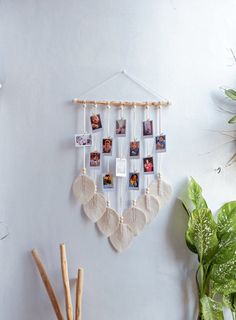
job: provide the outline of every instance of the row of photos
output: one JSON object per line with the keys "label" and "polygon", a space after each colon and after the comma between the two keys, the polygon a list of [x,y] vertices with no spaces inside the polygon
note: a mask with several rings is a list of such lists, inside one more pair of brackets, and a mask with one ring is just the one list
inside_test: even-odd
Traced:
{"label": "row of photos", "polygon": [[[80,134],[76,134],[74,138],[75,140],[75,147],[91,147],[93,141],[91,133],[84,133]],[[127,160],[124,158],[116,158],[116,177],[127,177]],[[140,159],[140,141],[135,140],[130,142],[129,147],[129,155],[130,159]],[[143,138],[153,138],[153,120],[147,120],[142,122],[142,134]],[[112,156],[113,139],[109,137],[102,139],[102,156]],[[154,163],[153,156],[143,157],[143,174],[154,174]],[[129,190],[139,190],[140,181],[139,172],[129,172]],[[94,133],[102,130],[102,123],[101,119],[100,114],[93,114],[90,118],[91,126],[93,134]],[[155,137],[155,148],[156,152],[166,152],[166,135],[162,134]],[[115,133],[117,137],[126,137],[126,119],[122,119],[116,120],[116,128]],[[101,153],[98,151],[90,152],[90,168],[100,168],[101,164]],[[114,189],[114,183],[113,174],[109,173],[103,174],[103,189],[105,190]]]}

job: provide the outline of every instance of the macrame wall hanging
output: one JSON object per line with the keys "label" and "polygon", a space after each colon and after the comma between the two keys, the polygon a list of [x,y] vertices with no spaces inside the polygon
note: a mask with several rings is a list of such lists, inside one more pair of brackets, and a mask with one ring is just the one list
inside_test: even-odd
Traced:
{"label": "macrame wall hanging", "polygon": [[[135,236],[139,235],[146,225],[152,222],[160,210],[169,201],[172,191],[170,185],[162,179],[161,169],[162,155],[166,150],[166,133],[162,132],[162,110],[170,104],[167,100],[159,101],[138,102],[116,101],[100,101],[80,99],[74,99],[73,103],[83,107],[83,131],[74,135],[75,147],[81,148],[83,159],[83,165],[80,173],[73,183],[73,193],[82,205],[84,212],[90,220],[96,224],[99,230],[109,241],[116,251],[121,252],[129,246]],[[126,72],[122,71],[107,79],[97,86],[87,91],[86,94],[113,78],[121,73],[135,83],[157,98],[159,96]],[[86,165],[89,159],[89,174],[88,176]]]}

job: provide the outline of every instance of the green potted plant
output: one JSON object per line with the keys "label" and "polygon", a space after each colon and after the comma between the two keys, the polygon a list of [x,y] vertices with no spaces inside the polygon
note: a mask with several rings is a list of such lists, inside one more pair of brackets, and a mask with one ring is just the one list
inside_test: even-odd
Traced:
{"label": "green potted plant", "polygon": [[[230,89],[224,89],[224,92],[227,97],[231,100],[236,102],[236,90]],[[236,112],[231,119],[229,119],[228,123],[231,124],[236,124]],[[228,165],[230,165],[235,162],[236,162],[236,152],[235,152],[232,157],[228,163]]]}
{"label": "green potted plant", "polygon": [[198,289],[199,311],[198,316],[198,320],[224,320],[223,307],[230,308],[232,315],[232,319],[236,320],[236,201],[225,203],[218,211],[215,219],[211,211],[208,207],[207,203],[202,194],[202,189],[192,177],[191,177],[185,194],[180,198],[188,216],[188,224],[185,236],[186,243],[188,247],[193,253],[197,255],[198,261],[198,266],[196,270],[196,281]]}

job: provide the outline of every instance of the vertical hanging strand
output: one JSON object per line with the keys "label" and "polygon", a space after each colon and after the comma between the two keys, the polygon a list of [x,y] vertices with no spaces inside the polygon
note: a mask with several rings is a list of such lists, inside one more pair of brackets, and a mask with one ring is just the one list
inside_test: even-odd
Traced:
{"label": "vertical hanging strand", "polygon": [[[162,111],[161,106],[158,108],[159,114],[158,121],[159,119],[158,133],[159,137],[162,133]],[[159,153],[158,156],[159,154],[158,161],[159,159],[158,164],[158,174],[160,178],[161,175],[161,159],[162,157]]]}
{"label": "vertical hanging strand", "polygon": [[[161,154],[157,152],[157,162],[158,166],[157,173],[157,193],[160,194],[160,188],[161,172],[161,158],[162,158]],[[158,107],[158,136],[160,136],[162,132],[162,122],[161,111],[161,107]]]}
{"label": "vertical hanging strand", "polygon": [[[87,106],[85,102],[83,105],[83,125],[84,135],[86,132],[86,108]],[[86,148],[87,147],[83,146],[83,173],[87,172],[86,171]]]}
{"label": "vertical hanging strand", "polygon": [[[149,138],[146,143],[146,156],[149,156],[151,154],[150,151],[150,147]],[[146,108],[146,120],[150,120],[150,109],[147,103]],[[146,186],[148,189],[150,181],[150,176],[148,175],[147,174],[146,183],[147,181]]]}
{"label": "vertical hanging strand", "polygon": [[[107,137],[110,137],[110,110],[111,108],[109,103],[107,106]],[[107,173],[110,173],[110,157],[108,157],[107,162]],[[108,191],[107,198],[108,201],[107,202],[108,206],[110,206],[109,193]],[[113,145],[112,148],[114,147]]]}

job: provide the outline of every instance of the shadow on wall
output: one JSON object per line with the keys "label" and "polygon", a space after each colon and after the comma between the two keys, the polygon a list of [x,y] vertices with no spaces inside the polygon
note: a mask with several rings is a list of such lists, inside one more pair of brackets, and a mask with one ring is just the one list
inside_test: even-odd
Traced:
{"label": "shadow on wall", "polygon": [[194,307],[192,303],[193,297],[197,297],[197,289],[195,281],[196,265],[196,256],[191,253],[187,247],[185,241],[185,232],[187,228],[188,217],[184,209],[180,200],[177,198],[173,206],[170,210],[169,221],[167,221],[166,242],[169,243],[170,250],[172,250],[176,263],[179,267],[179,273],[181,273],[180,279],[181,279],[180,285],[182,294],[181,298],[182,302],[181,306],[183,309],[183,314],[182,319],[195,319],[197,316],[197,298]]}

